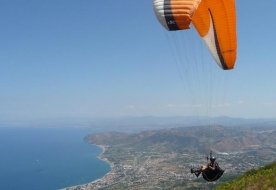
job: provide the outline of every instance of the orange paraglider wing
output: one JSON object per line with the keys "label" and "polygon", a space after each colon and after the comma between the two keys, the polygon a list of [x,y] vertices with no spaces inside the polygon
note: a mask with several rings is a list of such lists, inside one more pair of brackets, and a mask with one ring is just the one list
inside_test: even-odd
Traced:
{"label": "orange paraglider wing", "polygon": [[233,69],[236,59],[237,46],[236,27],[236,17],[235,0],[202,0],[195,13],[192,21],[199,34],[203,39],[206,45],[209,49],[219,66],[224,70]]}
{"label": "orange paraglider wing", "polygon": [[170,31],[178,30],[182,30],[189,29],[192,22],[199,34],[203,39],[206,45],[210,51],[218,65],[225,70],[233,69],[236,59],[237,48],[236,25],[236,17],[235,0],[153,0],[154,11],[157,18],[164,28]]}
{"label": "orange paraglider wing", "polygon": [[153,5],[155,14],[160,23],[164,26],[163,27],[170,31],[176,30],[180,30],[189,29],[192,18],[201,0],[153,0]]}

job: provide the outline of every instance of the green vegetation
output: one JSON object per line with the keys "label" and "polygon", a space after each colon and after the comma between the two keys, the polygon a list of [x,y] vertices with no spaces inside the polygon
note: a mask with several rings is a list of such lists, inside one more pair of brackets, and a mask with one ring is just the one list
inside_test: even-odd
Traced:
{"label": "green vegetation", "polygon": [[223,190],[227,189],[236,190],[242,190],[246,189],[255,190],[253,189],[260,190],[269,190],[276,189],[276,162],[270,164],[260,168],[257,170],[253,169],[248,171],[243,175],[229,182],[224,183],[215,189],[216,190]]}

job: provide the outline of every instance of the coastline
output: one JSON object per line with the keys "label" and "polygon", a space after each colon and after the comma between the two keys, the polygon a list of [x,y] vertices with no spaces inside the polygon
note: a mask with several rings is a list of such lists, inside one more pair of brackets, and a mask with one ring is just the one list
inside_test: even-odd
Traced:
{"label": "coastline", "polygon": [[79,187],[81,187],[82,190],[91,189],[96,189],[101,188],[100,185],[106,183],[106,178],[109,178],[109,174],[110,175],[113,173],[114,169],[114,164],[110,162],[110,161],[105,158],[103,158],[103,155],[106,150],[106,146],[102,145],[90,144],[101,148],[102,150],[102,152],[96,157],[99,159],[109,164],[111,169],[110,170],[109,172],[105,174],[102,178],[97,179],[88,183],[74,186],[67,187],[60,189],[63,190],[75,190]]}

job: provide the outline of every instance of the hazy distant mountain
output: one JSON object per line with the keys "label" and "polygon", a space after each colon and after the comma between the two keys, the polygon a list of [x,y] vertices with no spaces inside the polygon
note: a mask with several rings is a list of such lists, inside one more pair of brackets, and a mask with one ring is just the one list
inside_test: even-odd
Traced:
{"label": "hazy distant mountain", "polygon": [[266,125],[267,126],[272,125],[276,125],[276,118],[262,118],[256,119],[236,118],[226,117],[228,116],[215,117],[210,119],[206,117],[178,116],[170,117],[160,117],[150,116],[138,117],[134,117],[128,116],[130,117],[106,118],[98,118],[76,117],[69,117],[51,118],[31,120],[11,120],[0,119],[0,126],[33,126],[56,127],[84,127],[101,128],[120,131],[124,130],[139,130],[137,131],[152,129],[171,128],[175,127],[196,126],[214,125],[235,126],[250,126],[250,127],[262,125]]}

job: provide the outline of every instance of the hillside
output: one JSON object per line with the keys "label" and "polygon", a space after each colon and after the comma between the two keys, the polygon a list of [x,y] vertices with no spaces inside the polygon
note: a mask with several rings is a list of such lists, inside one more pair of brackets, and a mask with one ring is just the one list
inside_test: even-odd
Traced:
{"label": "hillside", "polygon": [[276,162],[269,164],[256,170],[255,169],[248,171],[243,175],[229,182],[226,182],[219,186],[220,187],[215,188],[215,190],[224,190],[228,189],[235,190],[242,190],[246,189],[255,190],[261,190],[263,189],[272,190],[276,189]]}
{"label": "hillside", "polygon": [[[231,152],[249,148],[252,154],[259,154],[264,156],[276,151],[275,136],[276,132],[275,127],[267,129],[262,128],[264,127],[255,128],[237,127],[215,126],[211,132],[208,126],[202,126],[200,127],[184,127],[142,132],[133,134],[128,134],[116,132],[111,132],[99,134],[93,134],[85,136],[85,140],[92,144],[103,144],[108,145],[123,144],[126,146],[133,147],[137,149],[145,149],[145,147],[150,147],[156,145],[160,145],[157,147],[162,147],[162,151],[168,152],[172,150],[179,152],[186,153],[185,149],[192,147],[201,153],[205,153],[205,149],[211,135],[213,138],[213,150],[216,152]],[[253,147],[259,148],[257,150],[251,148]]]}

